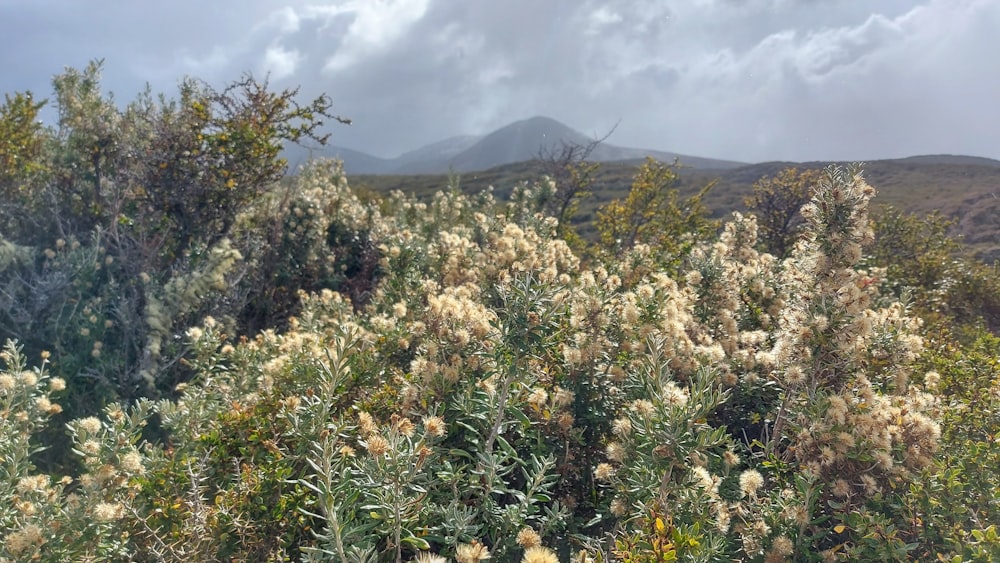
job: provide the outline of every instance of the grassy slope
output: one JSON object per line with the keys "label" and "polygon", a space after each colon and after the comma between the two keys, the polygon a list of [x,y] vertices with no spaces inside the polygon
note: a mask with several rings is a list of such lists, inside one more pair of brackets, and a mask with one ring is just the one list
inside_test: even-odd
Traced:
{"label": "grassy slope", "polygon": [[[1000,165],[985,159],[961,159],[957,157],[920,157],[908,159],[874,161],[864,165],[868,181],[880,191],[876,204],[894,206],[916,214],[938,211],[957,220],[954,234],[959,235],[981,256],[1000,259]],[[706,204],[714,215],[721,217],[733,210],[743,209],[743,198],[750,193],[752,184],[763,175],[773,175],[785,167],[821,168],[830,163],[789,163],[776,162],[752,165],[730,170],[708,170],[682,169],[679,188],[682,195],[690,195],[712,180],[719,182],[706,198]],[[581,204],[579,220],[588,222],[599,205],[627,194],[636,163],[604,163],[600,168],[593,188],[594,196]],[[538,163],[524,162],[460,176],[461,188],[467,191],[478,191],[492,184],[500,196],[505,196],[516,183],[539,178],[543,170]],[[449,184],[447,175],[420,175],[384,176],[363,175],[350,178],[352,185],[380,191],[397,189],[423,196],[429,195]]]}

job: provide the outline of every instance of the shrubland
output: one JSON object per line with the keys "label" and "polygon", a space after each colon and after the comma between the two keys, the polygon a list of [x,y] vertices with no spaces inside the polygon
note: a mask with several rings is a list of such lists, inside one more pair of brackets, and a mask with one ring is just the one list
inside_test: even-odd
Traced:
{"label": "shrubland", "polygon": [[[0,330],[8,342],[0,359],[0,560],[519,561],[685,561],[988,560],[997,556],[1000,379],[988,267],[960,256],[958,243],[938,236],[940,219],[868,214],[874,191],[858,168],[831,168],[800,181],[804,204],[796,221],[736,214],[717,226],[695,198],[679,200],[671,167],[651,160],[637,172],[631,193],[598,212],[598,240],[587,242],[545,212],[559,186],[548,177],[516,185],[507,199],[445,187],[431,198],[354,192],[335,162],[315,162],[285,179],[278,143],[313,137],[330,108],[325,98],[300,107],[293,92],[272,93],[249,77],[221,92],[186,80],[176,101],[145,96],[122,109],[99,92],[98,66],[56,77],[58,128],[37,127],[38,105],[27,93],[8,98],[0,117],[10,140],[1,153]],[[792,172],[760,186],[773,192]]]}

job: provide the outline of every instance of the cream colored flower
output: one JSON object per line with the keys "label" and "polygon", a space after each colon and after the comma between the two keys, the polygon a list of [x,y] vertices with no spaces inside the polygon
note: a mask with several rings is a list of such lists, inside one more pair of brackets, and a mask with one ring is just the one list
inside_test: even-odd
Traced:
{"label": "cream colored flower", "polygon": [[594,471],[594,476],[597,480],[602,481],[609,481],[614,474],[614,468],[611,464],[607,463],[599,463],[596,467]]}
{"label": "cream colored flower", "polygon": [[365,411],[358,412],[358,425],[361,432],[362,436],[367,436],[377,432],[378,428],[371,415]]}
{"label": "cream colored flower", "polygon": [[0,393],[4,393],[8,392],[12,390],[17,386],[17,382],[15,378],[7,373],[2,373],[4,374],[0,374]]}
{"label": "cream colored flower", "polygon": [[559,563],[558,557],[554,551],[546,547],[540,546],[537,546],[526,549],[522,559],[522,563]]}
{"label": "cream colored flower", "polygon": [[95,417],[87,417],[77,421],[77,425],[80,430],[88,434],[95,434],[100,432],[102,428],[102,424],[100,420]]}
{"label": "cream colored flower", "polygon": [[831,491],[836,497],[840,498],[844,498],[850,496],[851,492],[851,486],[846,480],[842,479],[838,479],[834,481]]}
{"label": "cream colored flower", "polygon": [[925,374],[924,379],[924,383],[925,387],[929,390],[936,390],[940,382],[941,377],[939,373],[935,371],[930,371]]}
{"label": "cream colored flower", "polygon": [[545,405],[548,400],[548,394],[546,390],[542,388],[534,388],[527,399],[527,402],[537,410],[541,410]]}
{"label": "cream colored flower", "polygon": [[723,454],[722,458],[724,464],[728,467],[733,467],[739,465],[740,461],[740,456],[731,450],[726,450]]}
{"label": "cream colored flower", "polygon": [[475,540],[469,544],[459,544],[456,550],[456,561],[459,563],[476,563],[483,560],[489,559],[491,556],[487,548],[481,543]]}
{"label": "cream colored flower", "polygon": [[752,469],[743,472],[740,476],[739,479],[740,488],[744,495],[750,496],[754,496],[763,484],[764,482],[763,476],[757,471]]}
{"label": "cream colored flower", "polygon": [[37,409],[42,412],[48,412],[52,406],[51,402],[47,396],[40,396],[35,398],[35,404]]}
{"label": "cream colored flower", "polygon": [[435,416],[430,416],[425,418],[423,422],[426,434],[432,437],[438,438],[446,435],[447,429],[447,425],[441,417]]}
{"label": "cream colored flower", "polygon": [[632,431],[632,426],[631,421],[627,418],[623,417],[614,420],[612,424],[612,432],[617,436],[623,438],[629,436]]}
{"label": "cream colored flower", "polygon": [[15,489],[22,495],[36,491],[41,491],[48,487],[49,483],[49,476],[41,474],[43,475],[38,475],[22,477],[18,482]]}
{"label": "cream colored flower", "polygon": [[529,527],[525,527],[520,530],[516,539],[517,544],[523,548],[528,549],[542,545],[541,544],[541,537],[535,530]]}
{"label": "cream colored flower", "polygon": [[557,386],[554,391],[555,391],[553,398],[553,403],[556,407],[561,408],[567,407],[573,403],[575,399],[575,394],[571,391]]}
{"label": "cream colored flower", "polygon": [[407,311],[407,307],[405,303],[401,302],[398,302],[393,305],[393,313],[394,317],[398,319],[402,319],[406,317]]}
{"label": "cream colored flower", "polygon": [[400,418],[395,424],[395,430],[400,434],[408,438],[410,438],[414,435],[415,431],[415,426],[412,421],[407,418]]}
{"label": "cream colored flower", "polygon": [[16,557],[29,554],[29,552],[43,545],[45,541],[40,527],[34,524],[27,524],[19,530],[9,534],[4,539],[5,547],[10,554]]}
{"label": "cream colored flower", "polygon": [[122,456],[120,462],[121,467],[128,473],[134,475],[140,475],[144,473],[145,469],[143,463],[143,456],[137,451],[133,450]]}
{"label": "cream colored flower", "polygon": [[31,371],[22,371],[19,378],[22,384],[27,387],[33,387],[37,382],[37,377],[35,373]]}
{"label": "cream colored flower", "polygon": [[120,519],[124,514],[124,509],[120,504],[114,503],[98,503],[94,508],[93,512],[96,519],[100,521],[107,522]]}
{"label": "cream colored flower", "polygon": [[648,418],[654,414],[655,408],[652,402],[644,399],[637,399],[632,404],[632,409],[644,418]]}
{"label": "cream colored flower", "polygon": [[82,452],[88,455],[95,456],[99,454],[101,449],[100,443],[96,440],[86,440],[81,446],[80,448]]}
{"label": "cream colored flower", "polygon": [[780,535],[774,539],[772,545],[771,550],[775,555],[785,557],[792,555],[794,551],[794,545],[791,539],[784,535]]}
{"label": "cream colored flower", "polygon": [[625,460],[627,453],[626,448],[617,442],[609,442],[605,449],[606,456],[612,461],[621,463]]}
{"label": "cream colored flower", "polygon": [[371,435],[368,439],[365,445],[370,455],[374,457],[380,457],[389,451],[390,445],[386,439],[379,435]]}

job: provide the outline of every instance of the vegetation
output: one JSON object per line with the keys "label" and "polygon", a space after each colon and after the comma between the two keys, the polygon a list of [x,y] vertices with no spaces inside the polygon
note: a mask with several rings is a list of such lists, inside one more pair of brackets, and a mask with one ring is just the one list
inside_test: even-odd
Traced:
{"label": "vegetation", "polygon": [[788,171],[758,185],[775,193],[786,179],[808,189],[798,229],[783,232],[784,255],[774,255],[760,225],[794,225],[734,212],[719,229],[703,204],[708,188],[682,193],[675,166],[648,161],[631,178],[628,190],[594,210],[593,239],[577,238],[548,212],[559,186],[550,178],[519,182],[498,198],[489,190],[463,194],[456,182],[430,196],[352,190],[337,163],[315,162],[284,179],[279,142],[318,136],[320,118],[333,117],[325,97],[300,106],[293,91],[273,93],[249,77],[222,91],[184,81],[177,100],[145,96],[122,109],[100,93],[98,65],[55,78],[59,127],[37,127],[38,104],[27,93],[5,98],[0,125],[12,141],[1,148],[0,337],[7,340],[0,363],[0,560],[269,561],[685,561],[988,560],[1000,557],[996,488],[1000,483],[996,414],[1000,408],[995,275],[944,235],[948,222],[890,211],[868,218],[873,190],[858,168],[830,167],[803,179]]}
{"label": "vegetation", "polygon": [[810,188],[819,178],[819,172],[814,170],[799,171],[795,168],[786,168],[773,178],[765,176],[753,184],[753,194],[745,198],[745,203],[758,217],[761,243],[766,251],[778,257],[785,257],[792,249],[797,239],[803,223],[799,211],[811,199]]}

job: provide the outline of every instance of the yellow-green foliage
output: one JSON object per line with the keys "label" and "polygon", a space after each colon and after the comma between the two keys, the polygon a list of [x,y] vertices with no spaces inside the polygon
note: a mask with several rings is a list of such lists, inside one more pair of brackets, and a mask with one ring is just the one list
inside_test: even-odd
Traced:
{"label": "yellow-green foliage", "polygon": [[615,200],[603,206],[597,213],[596,225],[602,247],[613,254],[618,255],[640,243],[650,246],[659,263],[676,267],[698,240],[716,227],[715,223],[707,219],[707,212],[700,201],[712,186],[708,185],[697,194],[681,202],[676,187],[678,176],[673,166],[648,158],[635,175],[628,196],[623,200]]}

